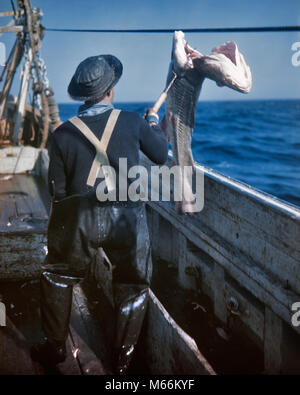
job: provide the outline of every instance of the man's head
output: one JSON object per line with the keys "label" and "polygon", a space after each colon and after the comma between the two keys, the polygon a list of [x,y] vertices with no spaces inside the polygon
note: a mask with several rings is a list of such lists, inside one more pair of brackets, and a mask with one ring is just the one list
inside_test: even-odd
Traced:
{"label": "man's head", "polygon": [[112,103],[114,99],[115,90],[114,86],[113,88],[109,90],[106,94],[100,97],[93,100],[85,100],[85,103],[89,104],[92,103],[97,103],[103,101]]}
{"label": "man's head", "polygon": [[119,59],[112,55],[100,55],[98,56],[89,57],[80,63],[75,72],[68,87],[68,92],[72,99],[80,101],[91,102],[95,102],[104,100],[107,101],[112,101],[114,96],[114,87],[121,77],[123,68]]}

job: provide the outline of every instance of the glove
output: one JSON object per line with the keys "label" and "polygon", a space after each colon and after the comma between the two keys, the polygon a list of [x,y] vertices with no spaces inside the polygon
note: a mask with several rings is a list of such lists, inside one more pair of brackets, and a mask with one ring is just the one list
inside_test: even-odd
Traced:
{"label": "glove", "polygon": [[152,108],[148,108],[145,115],[144,116],[145,120],[150,124],[153,123],[158,124],[159,122],[159,116],[154,112]]}

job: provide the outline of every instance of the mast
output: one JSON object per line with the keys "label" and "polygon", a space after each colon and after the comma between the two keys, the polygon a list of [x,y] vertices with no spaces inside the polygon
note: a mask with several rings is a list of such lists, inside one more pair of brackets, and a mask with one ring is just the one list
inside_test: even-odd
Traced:
{"label": "mast", "polygon": [[[21,145],[24,141],[24,136],[23,132],[25,115],[28,110],[27,102],[30,86],[32,91],[31,122],[33,123],[37,121],[37,115],[39,115],[40,123],[37,135],[32,124],[32,135],[30,139],[33,145],[44,148],[47,142],[49,131],[55,129],[61,122],[58,113],[58,108],[54,98],[53,90],[50,88],[45,64],[40,54],[40,51],[45,30],[41,23],[41,19],[43,15],[40,9],[32,7],[30,0],[18,0],[16,10],[13,0],[11,0],[13,11],[0,13],[0,17],[3,16],[13,15],[12,19],[6,26],[0,27],[0,34],[4,32],[14,32],[16,35],[16,40],[7,60],[4,69],[0,78],[0,83],[5,78],[3,86],[0,94],[0,140],[5,140],[15,145]],[[16,71],[23,58],[23,67],[21,73],[21,82],[18,97],[13,110],[13,115],[8,114],[9,100],[9,96]]]}

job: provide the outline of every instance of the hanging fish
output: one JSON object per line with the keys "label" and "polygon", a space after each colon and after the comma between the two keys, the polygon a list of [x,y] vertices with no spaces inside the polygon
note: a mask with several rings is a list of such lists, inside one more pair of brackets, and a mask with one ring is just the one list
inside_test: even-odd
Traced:
{"label": "hanging fish", "polygon": [[[213,49],[210,55],[206,56],[195,50],[187,44],[182,31],[174,32],[172,55],[167,80],[167,87],[173,79],[174,81],[168,92],[166,103],[166,114],[163,126],[170,139],[175,164],[180,167],[182,180],[181,184],[182,192],[182,199],[177,206],[178,211],[184,213],[191,213],[199,210],[199,206],[195,202],[195,197],[192,192],[192,177],[185,177],[184,168],[189,166],[195,173],[195,167],[191,147],[191,142],[195,121],[196,107],[202,85],[205,79],[208,78],[215,81],[218,86],[226,86],[243,93],[247,93],[251,90],[252,81],[251,72],[235,42],[231,41]],[[174,80],[174,73],[177,75],[176,79]]]}

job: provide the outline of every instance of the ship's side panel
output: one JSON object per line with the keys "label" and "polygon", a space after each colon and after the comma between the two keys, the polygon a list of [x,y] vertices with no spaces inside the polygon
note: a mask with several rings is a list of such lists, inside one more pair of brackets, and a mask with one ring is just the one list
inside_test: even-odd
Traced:
{"label": "ship's side panel", "polygon": [[[196,170],[205,174],[204,203],[204,210],[191,216],[178,214],[172,202],[148,202],[149,217],[157,219],[149,225],[159,227],[150,231],[154,235],[160,232],[160,239],[154,254],[173,265],[177,264],[178,281],[181,287],[204,293],[213,301],[215,315],[227,325],[237,322],[254,341],[264,350],[266,371],[275,372],[300,373],[296,356],[300,351],[300,326],[292,326],[292,305],[300,300],[300,210],[273,197],[208,169],[198,166]],[[144,158],[144,165],[148,167],[148,163]]]}

